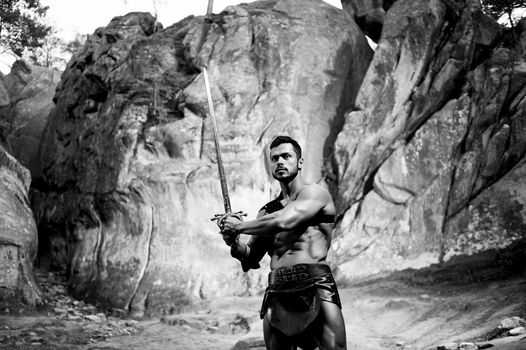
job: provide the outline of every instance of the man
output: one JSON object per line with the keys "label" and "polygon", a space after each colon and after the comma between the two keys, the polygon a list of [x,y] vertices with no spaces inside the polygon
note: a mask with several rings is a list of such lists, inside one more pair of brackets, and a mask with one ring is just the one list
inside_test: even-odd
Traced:
{"label": "man", "polygon": [[[303,349],[346,349],[346,336],[339,295],[330,269],[325,262],[331,239],[335,212],[335,207],[329,192],[318,184],[306,184],[301,175],[303,161],[299,144],[293,139],[287,136],[277,136],[270,145],[270,158],[273,177],[281,184],[281,193],[278,198],[266,204],[260,211],[256,220],[243,222],[234,215],[226,215],[218,223],[225,241],[231,248],[231,255],[241,261],[242,269],[247,272],[250,268],[259,268],[259,262],[267,252],[271,258],[269,280],[260,314],[263,319],[264,337],[267,349],[294,349],[298,346]],[[239,234],[252,235],[247,245],[239,240]]]}

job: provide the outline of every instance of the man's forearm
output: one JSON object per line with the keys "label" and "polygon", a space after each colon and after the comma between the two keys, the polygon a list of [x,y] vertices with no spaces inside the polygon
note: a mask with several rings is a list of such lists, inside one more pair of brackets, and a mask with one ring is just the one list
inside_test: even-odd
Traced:
{"label": "man's forearm", "polygon": [[232,245],[230,250],[231,256],[235,258],[240,261],[243,271],[246,272],[251,269],[258,269],[260,266],[259,262],[263,256],[264,252],[258,252],[258,249],[251,250],[250,244],[248,244],[239,241]]}
{"label": "man's forearm", "polygon": [[279,217],[276,213],[272,213],[261,217],[254,220],[247,221],[236,225],[234,233],[238,234],[242,234],[258,236],[271,236],[285,229],[279,219]]}

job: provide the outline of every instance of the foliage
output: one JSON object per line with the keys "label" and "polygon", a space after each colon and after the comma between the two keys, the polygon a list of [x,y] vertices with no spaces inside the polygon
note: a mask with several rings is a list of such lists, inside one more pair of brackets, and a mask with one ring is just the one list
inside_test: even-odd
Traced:
{"label": "foliage", "polygon": [[71,56],[81,48],[87,39],[87,35],[77,34],[71,41],[67,41],[58,36],[57,31],[52,27],[47,36],[43,40],[43,45],[30,51],[26,51],[23,58],[32,63],[43,67],[56,69],[60,70],[64,70],[68,61],[70,60]]}
{"label": "foliage", "polygon": [[0,5],[0,49],[0,53],[9,53],[21,58],[25,48],[29,50],[43,46],[43,40],[46,36],[50,28],[43,23],[48,7],[40,5],[40,0],[1,0]]}
{"label": "foliage", "polygon": [[491,16],[496,20],[498,20],[505,16],[509,22],[510,26],[513,28],[515,23],[514,14],[519,10],[526,10],[526,0],[481,0],[484,11]]}
{"label": "foliage", "polygon": [[63,70],[70,56],[65,52],[66,42],[57,35],[55,30],[51,29],[48,34],[42,40],[42,46],[25,51],[23,57],[26,60],[36,65],[48,68]]}
{"label": "foliage", "polygon": [[88,39],[88,35],[86,34],[79,34],[77,33],[74,39],[66,43],[66,45],[64,49],[67,53],[73,54],[80,50],[80,49]]}

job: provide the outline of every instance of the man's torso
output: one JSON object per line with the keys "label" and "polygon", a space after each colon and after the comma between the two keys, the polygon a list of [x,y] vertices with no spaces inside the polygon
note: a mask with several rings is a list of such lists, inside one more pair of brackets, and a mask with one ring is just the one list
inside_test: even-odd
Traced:
{"label": "man's torso", "polygon": [[[269,254],[271,257],[270,269],[275,269],[281,267],[292,266],[298,264],[324,263],[327,255],[331,239],[335,211],[332,200],[324,206],[317,215],[304,225],[296,229],[290,231],[278,232],[274,235],[272,244],[269,250]],[[286,202],[280,197],[268,203],[263,209],[265,215],[281,209],[292,203],[297,197],[297,195]]]}

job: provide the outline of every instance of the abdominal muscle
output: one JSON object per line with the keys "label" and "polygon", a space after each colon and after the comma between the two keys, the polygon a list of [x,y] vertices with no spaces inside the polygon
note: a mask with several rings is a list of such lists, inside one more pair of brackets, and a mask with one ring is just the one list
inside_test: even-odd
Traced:
{"label": "abdominal muscle", "polygon": [[[330,235],[332,231],[332,224],[320,224],[320,225],[308,227],[296,240],[292,239],[298,234],[293,232],[284,232],[277,234],[274,243],[274,251],[271,257],[270,267],[272,270],[281,267],[288,267],[299,264],[324,263],[329,249]],[[293,240],[293,244],[289,242]]]}

